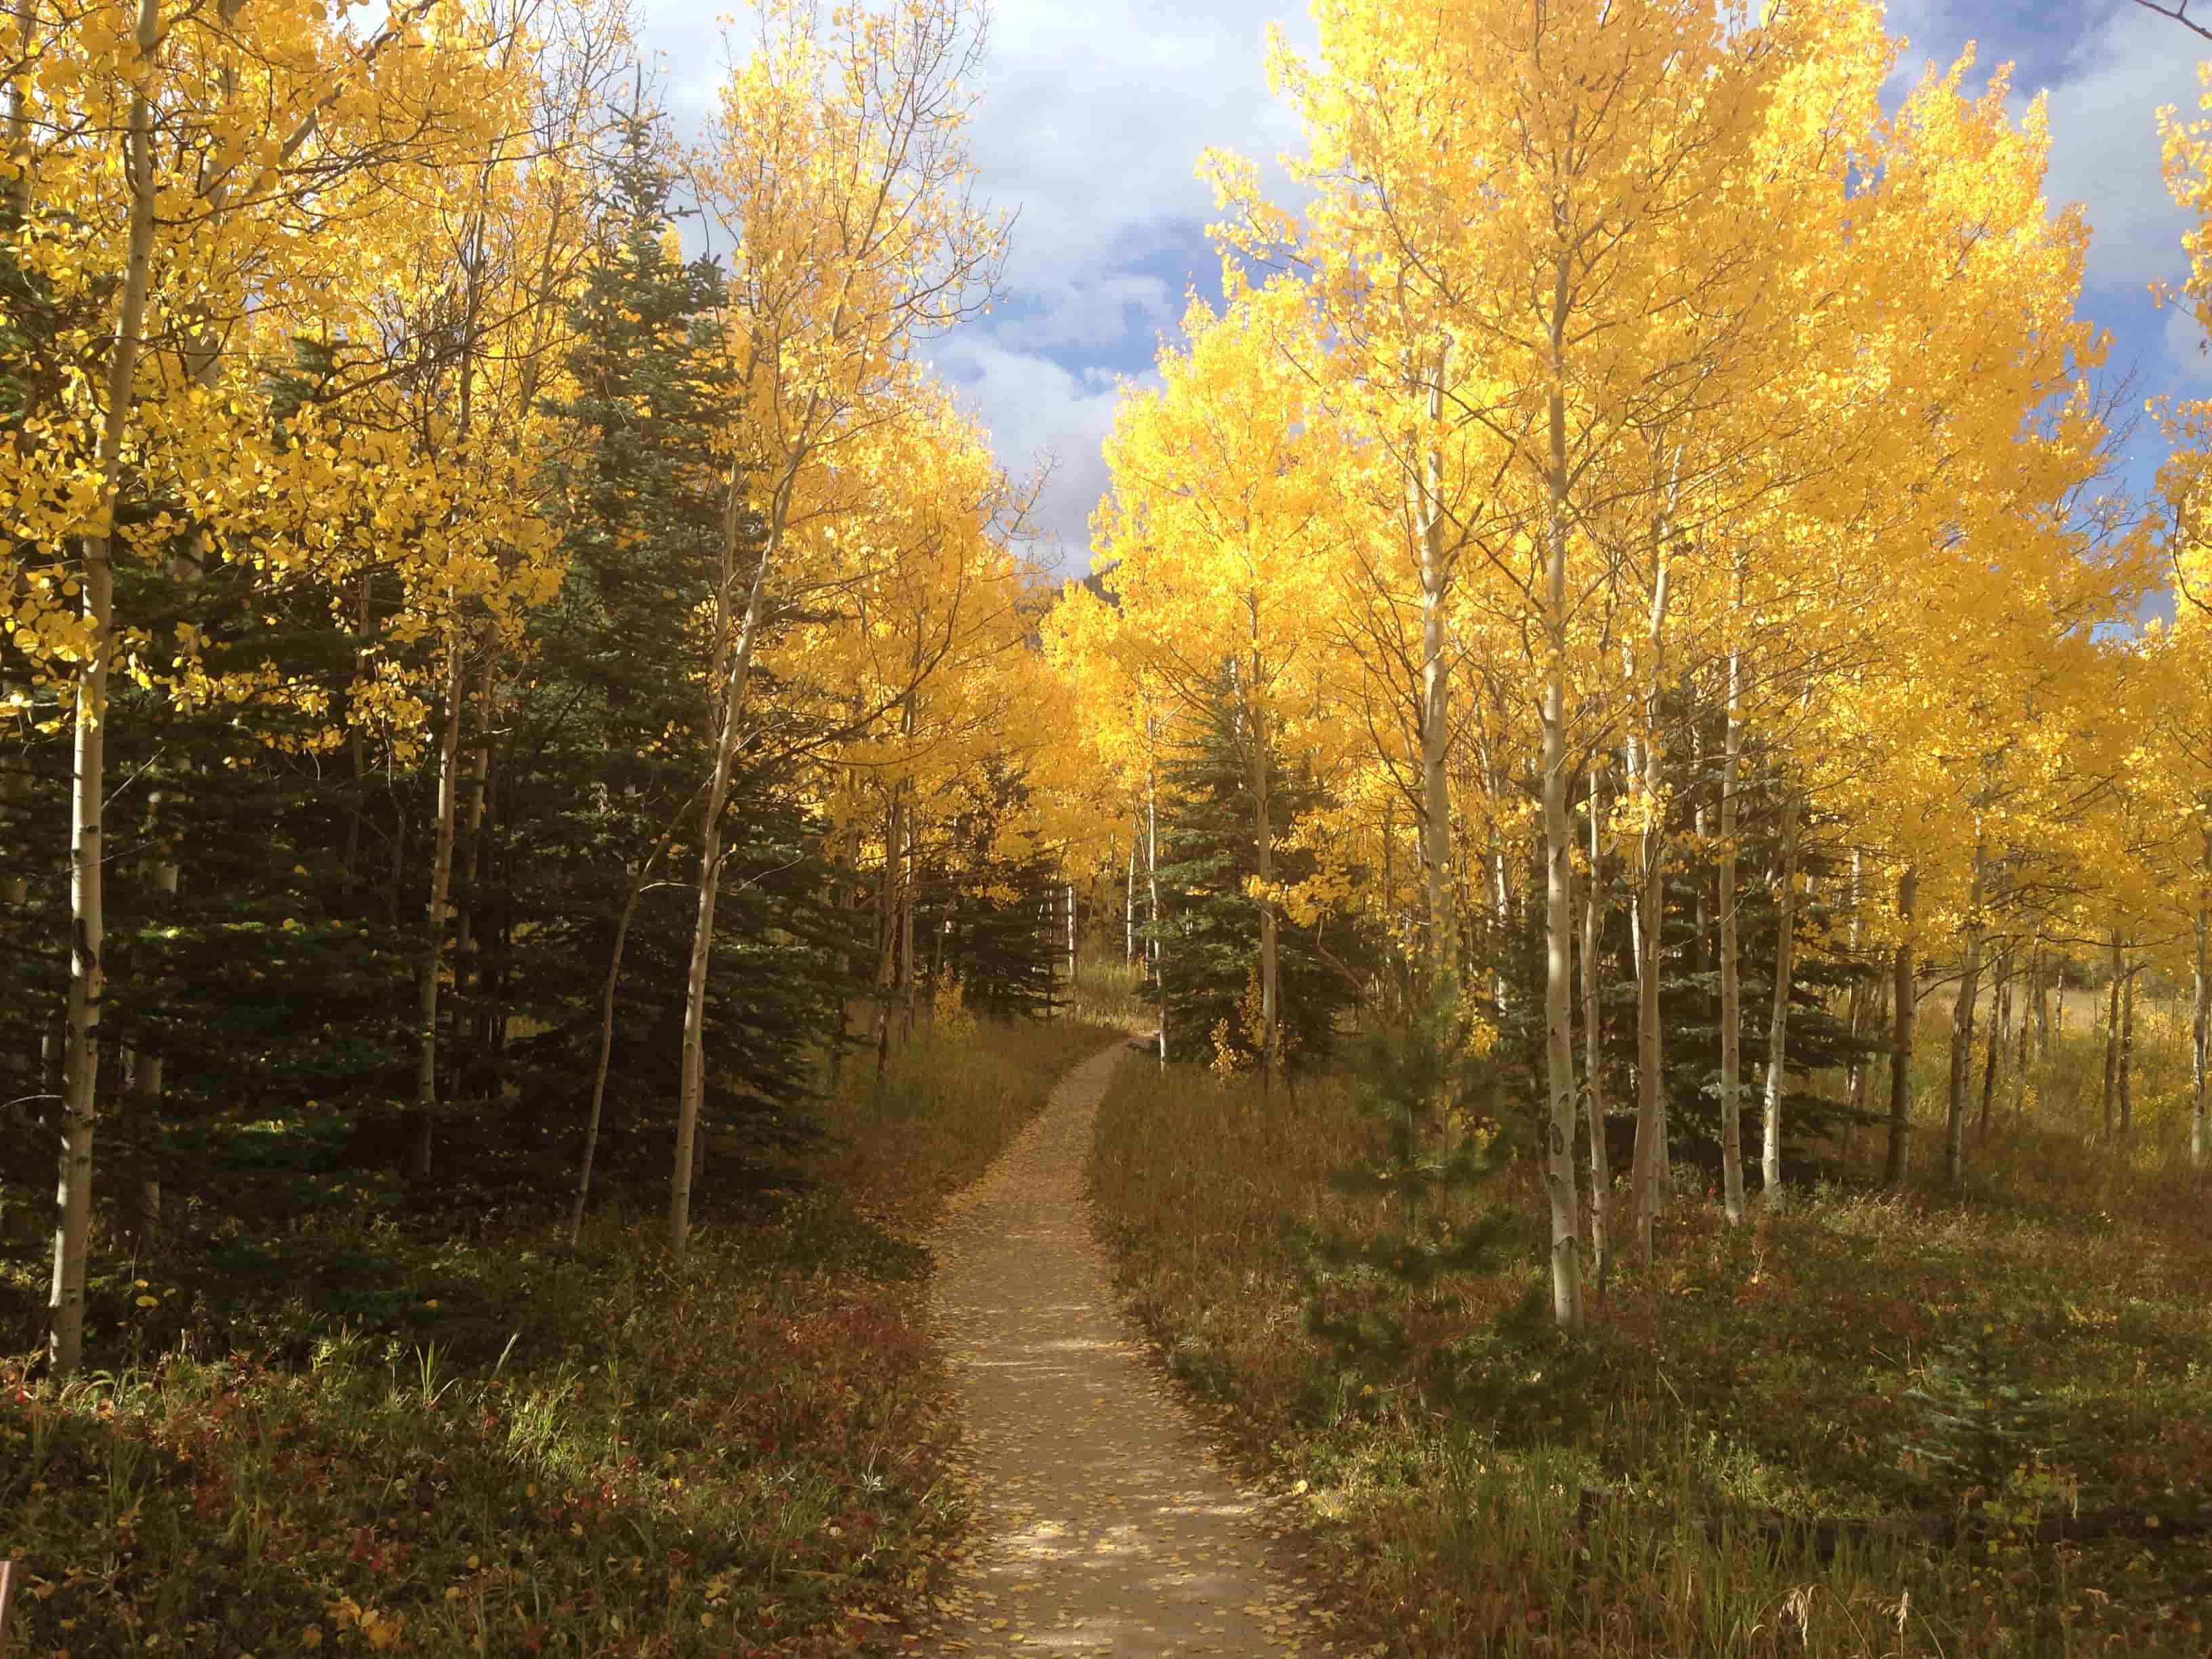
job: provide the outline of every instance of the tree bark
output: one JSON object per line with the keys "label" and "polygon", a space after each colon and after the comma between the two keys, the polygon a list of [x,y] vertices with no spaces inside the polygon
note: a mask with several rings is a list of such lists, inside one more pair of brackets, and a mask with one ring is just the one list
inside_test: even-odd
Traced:
{"label": "tree bark", "polygon": [[2036,1033],[2036,1048],[2038,1060],[2046,1061],[2051,1057],[2052,1018],[2050,976],[2045,971],[2042,948],[2039,943],[2035,958],[2035,969],[2033,984],[2033,1008]]}
{"label": "tree bark", "polygon": [[2118,1133],[2123,1154],[2132,1151],[2132,1071],[2136,970],[2133,966],[2127,972],[2122,994],[2122,1009],[2118,1067]]}
{"label": "tree bark", "polygon": [[629,884],[618,921],[602,987],[600,1028],[592,1089],[568,1233],[572,1249],[579,1241],[593,1171],[615,1030],[618,979],[635,911],[682,818],[678,810]]}
{"label": "tree bark", "polygon": [[[1873,1000],[1874,987],[1863,973],[1854,979],[1850,1000],[1849,1028],[1854,1051],[1846,1075],[1846,1097],[1852,1115],[1845,1131],[1847,1142],[1854,1136],[1858,1119],[1865,1111],[1869,1073],[1864,1055],[1857,1052],[1857,1046],[1863,1039],[1868,1023],[1869,1004]],[[1863,849],[1853,848],[1850,883],[1851,919],[1849,945],[1855,969],[1862,969],[1866,896]]]}
{"label": "tree bark", "polygon": [[1546,1064],[1548,1104],[1547,1183],[1550,1206],[1553,1297],[1555,1322],[1565,1329],[1579,1332],[1583,1325],[1579,1214],[1572,1151],[1577,1104],[1571,1019],[1571,837],[1566,809],[1565,682],[1567,647],[1567,564],[1569,510],[1565,396],[1564,337],[1567,320],[1569,270],[1564,258],[1557,264],[1550,331],[1548,494],[1543,641],[1546,648],[1540,708],[1543,831],[1546,858]]}
{"label": "tree bark", "polygon": [[1148,764],[1146,803],[1147,870],[1152,967],[1158,1008],[1158,1057],[1160,1069],[1164,1072],[1169,1059],[1168,995],[1164,982],[1164,940],[1158,865],[1158,850],[1156,777]]}
{"label": "tree bark", "polygon": [[1721,788],[1718,890],[1721,1095],[1721,1127],[1724,1212],[1729,1224],[1741,1224],[1746,1213],[1741,1121],[1741,996],[1737,884],[1738,781],[1742,742],[1741,715],[1741,653],[1731,652],[1728,664],[1728,690]]}
{"label": "tree bark", "polygon": [[1993,997],[1995,1005],[1984,1066],[1977,1129],[1978,1138],[1985,1141],[1989,1133],[2001,1051],[2005,1045],[2006,1021],[2011,1006],[2011,951],[2001,954],[1994,968]]}
{"label": "tree bark", "polygon": [[1911,1099],[1911,1067],[1917,1017],[1917,1004],[1911,934],[1917,888],[1917,871],[1909,866],[1899,875],[1897,895],[1900,935],[1894,952],[1893,996],[1894,1003],[1887,1139],[1884,1176],[1884,1186],[1894,1189],[1903,1187],[1907,1175]]}
{"label": "tree bark", "polygon": [[[697,905],[688,971],[680,1066],[679,1102],[668,1223],[669,1249],[678,1261],[684,1254],[694,1176],[694,1147],[703,1095],[703,1053],[706,995],[711,965],[722,853],[722,820],[728,801],[751,663],[764,616],[767,580],[780,550],[803,449],[790,462],[773,497],[767,535],[748,586],[736,638],[716,653],[720,687],[714,761],[702,813]],[[723,604],[735,585],[741,516],[744,502],[744,479],[733,470],[726,489],[723,527],[723,566],[720,592]],[[718,634],[728,641],[726,611]]]}
{"label": "tree bark", "polygon": [[1665,678],[1665,631],[1669,592],[1664,526],[1655,529],[1653,550],[1655,577],[1648,631],[1650,660],[1644,698],[1642,794],[1645,821],[1640,839],[1639,883],[1637,898],[1638,976],[1638,1116],[1632,1181],[1636,1198],[1638,1254],[1646,1267],[1653,1259],[1653,1222],[1662,1203],[1666,1132],[1663,1040],[1661,1027],[1660,984],[1663,921],[1665,833],[1663,796],[1665,757],[1661,702]]}
{"label": "tree bark", "polygon": [[[2200,905],[2196,919],[2191,1057],[2192,1105],[2191,1125],[2191,1161],[2193,1168],[2204,1169],[2212,1148],[2212,907]],[[2204,858],[2208,874],[2212,876],[2212,835],[2208,835]]]}
{"label": "tree bark", "polygon": [[2109,1145],[2114,1137],[2114,1114],[2119,1043],[2121,982],[2123,975],[2122,944],[2116,927],[2110,940],[2111,979],[2109,986],[2100,1100],[2103,1140]]}
{"label": "tree bark", "polygon": [[1133,969],[1138,960],[1136,929],[1136,877],[1138,860],[1139,827],[1133,816],[1131,841],[1128,851],[1125,879],[1125,965]]}
{"label": "tree bark", "polygon": [[1601,870],[1603,807],[1601,774],[1593,768],[1589,783],[1589,874],[1583,916],[1582,961],[1586,1089],[1591,1182],[1590,1207],[1591,1270],[1598,1298],[1604,1299],[1610,1264],[1608,1228],[1611,1188],[1602,1067],[1602,1014],[1601,972],[1604,885]]}
{"label": "tree bark", "polygon": [[1985,896],[1986,846],[1978,839],[1969,899],[1969,915],[1959,991],[1954,1007],[1945,1134],[1945,1181],[1954,1190],[1963,1185],[1966,1104],[1970,1082],[1973,1038],[1985,929],[1982,911]]}
{"label": "tree bark", "polygon": [[[1246,727],[1250,744],[1249,767],[1254,801],[1255,854],[1261,891],[1261,1095],[1264,1100],[1283,1062],[1279,1032],[1279,918],[1273,896],[1273,861],[1268,736],[1264,717],[1255,699],[1248,705]],[[1259,665],[1255,658],[1253,687],[1259,685]]]}
{"label": "tree bark", "polygon": [[112,526],[119,495],[137,365],[145,324],[155,229],[155,189],[151,88],[161,35],[158,0],[139,0],[135,31],[142,76],[132,95],[123,157],[130,206],[125,269],[106,380],[106,404],[98,449],[99,490],[96,532],[85,538],[80,611],[89,632],[89,654],[77,669],[75,701],[70,858],[71,940],[53,1259],[49,1304],[48,1355],[57,1379],[71,1376],[82,1359],[85,1281],[90,1234],[94,1143],[98,1115],[98,1068],[103,994],[105,744],[113,640]]}
{"label": "tree bark", "polygon": [[[1451,870],[1450,801],[1447,767],[1449,740],[1449,679],[1444,609],[1452,573],[1444,546],[1442,447],[1434,439],[1426,447],[1420,485],[1420,570],[1422,637],[1420,728],[1422,796],[1421,848],[1427,927],[1427,970],[1432,981],[1457,976],[1457,924]],[[1432,429],[1442,420],[1445,351],[1440,348],[1428,388],[1428,413]]]}
{"label": "tree bark", "polygon": [[1781,829],[1782,854],[1774,984],[1770,1013],[1769,1043],[1762,1129],[1762,1203],[1772,1207],[1783,1203],[1782,1121],[1788,1062],[1790,997],[1794,974],[1800,800],[1785,785]]}
{"label": "tree bark", "polygon": [[410,1170],[417,1180],[427,1178],[432,1170],[435,1114],[438,1109],[438,1020],[457,828],[460,738],[465,690],[464,632],[457,618],[449,626],[445,714],[440,734],[433,855],[425,940],[418,975],[418,1018],[420,1021]]}

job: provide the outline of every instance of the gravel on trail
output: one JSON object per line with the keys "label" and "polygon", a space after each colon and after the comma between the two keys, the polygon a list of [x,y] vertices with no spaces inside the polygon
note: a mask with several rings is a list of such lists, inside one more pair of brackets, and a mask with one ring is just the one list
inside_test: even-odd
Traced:
{"label": "gravel on trail", "polygon": [[1059,1653],[1092,1655],[1327,1655],[1339,1650],[1285,1546],[1266,1498],[1230,1480],[1115,1304],[1108,1263],[1092,1233],[1083,1177],[1098,1103],[1129,1045],[1121,1042],[1076,1066],[1058,1085],[1046,1109],[977,1182],[955,1199],[936,1238],[935,1317],[957,1378],[969,1438],[969,1481],[979,1513],[970,1547],[934,1605],[938,1621],[909,1638],[908,1650],[1000,1659]]}

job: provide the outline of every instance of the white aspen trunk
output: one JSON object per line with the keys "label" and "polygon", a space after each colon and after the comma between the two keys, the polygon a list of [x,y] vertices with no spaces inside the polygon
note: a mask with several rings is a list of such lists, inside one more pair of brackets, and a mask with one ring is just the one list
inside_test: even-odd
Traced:
{"label": "white aspen trunk", "polygon": [[1125,880],[1125,963],[1133,968],[1138,957],[1136,933],[1136,877],[1138,860],[1139,827],[1133,816],[1131,841],[1128,852]]}
{"label": "white aspen trunk", "polygon": [[[918,990],[918,969],[915,954],[915,901],[917,882],[918,814],[910,803],[904,817],[904,868],[901,890],[899,932],[903,1014],[902,1041],[911,1043],[916,1020]],[[1073,891],[1071,888],[1071,917],[1073,914]],[[1073,980],[1073,957],[1071,954],[1071,976]]]}
{"label": "white aspen trunk", "polygon": [[2118,1073],[2118,1095],[2119,1112],[2119,1140],[2124,1156],[2132,1152],[2132,1069],[2136,969],[2131,966],[2124,979]]}
{"label": "white aspen trunk", "polygon": [[2116,927],[2110,941],[2110,975],[2100,1098],[2103,1139],[2108,1144],[2113,1139],[2118,1061],[2122,969],[2122,944]]}
{"label": "white aspen trunk", "polygon": [[2036,1051],[2039,1061],[2050,1059],[2052,1034],[2052,1015],[2050,978],[2045,970],[2043,948],[2039,941],[2035,959],[2032,1002],[2036,1033]]}
{"label": "white aspen trunk", "polygon": [[[1863,848],[1853,848],[1850,890],[1852,913],[1850,933],[1850,947],[1855,969],[1860,965],[1864,938],[1864,908],[1866,899]],[[1855,1053],[1846,1073],[1846,1097],[1854,1116],[1846,1129],[1847,1144],[1855,1136],[1857,1117],[1865,1112],[1869,1072],[1863,1055]],[[1863,977],[1854,980],[1850,1006],[1850,1032],[1855,1047],[1863,1037],[1868,1021],[1869,1004],[1873,999],[1873,987]]]}
{"label": "white aspen trunk", "polygon": [[[166,1071],[163,1055],[143,1051],[134,1056],[132,1085],[136,1109],[147,1121],[149,1138],[159,1141],[156,1125],[165,1091]],[[160,1231],[163,1205],[159,1163],[141,1176],[137,1232],[140,1255],[150,1261]],[[149,886],[155,892],[173,896],[179,891],[180,866],[174,858],[157,851],[148,872]],[[158,835],[159,792],[149,796],[149,835]]]}
{"label": "white aspen trunk", "polygon": [[1954,1009],[1945,1134],[1945,1181],[1954,1190],[1964,1183],[1964,1132],[1966,1096],[1970,1085],[1972,1045],[1985,927],[1981,911],[1985,889],[1986,845],[1978,837],[1969,899],[1969,915],[1960,983]]}
{"label": "white aspen trunk", "polygon": [[460,737],[465,687],[462,628],[457,620],[449,625],[445,714],[440,734],[433,857],[425,942],[418,974],[418,1033],[414,1134],[410,1168],[418,1180],[431,1174],[435,1116],[439,1102],[437,1082],[438,1049],[437,1026],[456,834]]}
{"label": "white aspen trunk", "polygon": [[1586,1091],[1591,1182],[1590,1210],[1591,1270],[1599,1299],[1604,1298],[1609,1268],[1609,1205],[1612,1187],[1603,1089],[1601,963],[1604,885],[1601,872],[1603,803],[1600,771],[1593,768],[1589,785],[1589,876],[1583,915],[1582,959]]}
{"label": "white aspen trunk", "polygon": [[1498,963],[1492,974],[1492,1001],[1499,1030],[1503,1030],[1510,988],[1503,964],[1503,945],[1509,933],[1510,920],[1510,897],[1506,855],[1493,824],[1489,830],[1487,862],[1493,947],[1492,954]]}
{"label": "white aspen trunk", "polygon": [[1992,1018],[1987,1044],[1977,1130],[1978,1138],[1986,1140],[1990,1127],[2001,1053],[2008,1036],[2011,1004],[2012,963],[2014,947],[2008,947],[1999,953],[1993,969]]}
{"label": "white aspen trunk", "polygon": [[1167,994],[1164,981],[1164,939],[1162,934],[1162,914],[1158,866],[1158,823],[1155,775],[1148,765],[1146,802],[1146,860],[1149,896],[1148,918],[1152,935],[1151,948],[1153,977],[1158,1007],[1158,1055],[1160,1070],[1164,1071],[1169,1057],[1169,1030]]}
{"label": "white aspen trunk", "polygon": [[[2196,920],[2191,1056],[2192,1108],[2191,1123],[2191,1162],[2193,1168],[2203,1170],[2212,1153],[2212,1121],[2208,1120],[2212,1112],[2212,908],[2200,906]],[[2212,836],[2208,836],[2205,859],[2208,875],[2212,873]]]}
{"label": "white aspen trunk", "polygon": [[1568,309],[1568,268],[1563,258],[1557,265],[1550,333],[1548,514],[1543,639],[1546,648],[1541,708],[1543,833],[1546,858],[1546,1065],[1548,1102],[1547,1185],[1550,1205],[1552,1277],[1555,1321],[1565,1330],[1580,1331],[1583,1321],[1576,1169],[1572,1158],[1577,1098],[1571,1023],[1571,837],[1566,808],[1565,676],[1566,672],[1568,500],[1563,343]]}
{"label": "white aspen trunk", "polygon": [[1665,653],[1669,583],[1663,525],[1654,534],[1655,581],[1648,635],[1650,669],[1644,690],[1644,728],[1641,741],[1643,805],[1646,821],[1641,837],[1637,916],[1638,977],[1638,1117],[1632,1172],[1639,1258],[1648,1267],[1653,1259],[1653,1224],[1663,1200],[1666,1126],[1660,995],[1665,842],[1662,797],[1665,755],[1661,704],[1666,670]]}
{"label": "white aspen trunk", "polygon": [[[1444,547],[1442,446],[1432,440],[1426,448],[1420,485],[1420,571],[1422,633],[1420,738],[1422,778],[1421,850],[1428,931],[1428,971],[1433,982],[1456,976],[1458,964],[1457,926],[1451,872],[1450,801],[1447,766],[1449,739],[1449,673],[1444,610],[1452,571]],[[1440,348],[1428,389],[1428,413],[1432,429],[1441,421],[1445,348]]]}
{"label": "white aspen trunk", "polygon": [[[1247,708],[1247,729],[1251,744],[1250,771],[1254,796],[1255,850],[1261,891],[1261,1092],[1264,1100],[1283,1063],[1279,1031],[1279,919],[1272,892],[1273,866],[1268,733],[1262,711],[1255,705]],[[1255,689],[1260,683],[1260,665],[1255,655],[1252,681]]]}
{"label": "white aspen trunk", "polygon": [[1746,1217],[1746,1203],[1741,1139],[1741,994],[1738,905],[1738,785],[1742,733],[1740,718],[1741,657],[1732,652],[1729,660],[1729,692],[1721,787],[1718,873],[1721,1094],[1721,1123],[1724,1210],[1728,1221],[1740,1224]]}
{"label": "white aspen trunk", "polygon": [[135,27],[142,76],[131,99],[123,166],[131,199],[125,270],[106,381],[106,404],[99,445],[98,532],[84,538],[82,613],[90,635],[90,653],[77,671],[75,697],[70,860],[71,937],[53,1261],[49,1304],[48,1352],[52,1373],[58,1380],[70,1376],[82,1360],[85,1279],[90,1237],[94,1143],[98,1115],[99,1037],[104,990],[104,871],[105,741],[114,622],[112,609],[112,520],[118,501],[137,363],[144,330],[155,228],[152,105],[149,94],[161,37],[158,0],[140,0]]}
{"label": "white aspen trunk", "polygon": [[1893,1189],[1903,1187],[1907,1174],[1911,1094],[1911,1064],[1917,1017],[1911,934],[1917,888],[1917,871],[1909,866],[1899,875],[1897,898],[1900,932],[1894,957],[1893,981],[1894,1024],[1891,1063],[1891,1089],[1884,1179],[1884,1185]]}
{"label": "white aspen trunk", "polygon": [[[0,819],[5,819],[28,793],[32,782],[27,748],[19,764],[14,756],[0,756]],[[25,862],[0,872],[0,903],[21,905],[28,902],[30,887]],[[25,694],[27,689],[11,680],[0,680],[0,704],[9,702],[15,696]]]}
{"label": "white aspen trunk", "polygon": [[[803,448],[791,459],[774,497],[767,534],[748,589],[735,641],[716,653],[722,679],[714,762],[702,812],[697,905],[688,972],[680,1064],[679,1100],[668,1221],[669,1249],[679,1261],[687,1244],[697,1125],[703,1097],[703,1034],[707,986],[710,972],[722,850],[722,817],[726,809],[752,657],[763,618],[767,580],[780,551],[796,476],[805,453]],[[728,483],[723,524],[724,565],[717,603],[725,608],[735,578],[740,513],[744,501],[740,479],[734,471]],[[719,634],[728,638],[726,608]]]}
{"label": "white aspen trunk", "polygon": [[1775,980],[1770,1014],[1769,1044],[1762,1129],[1762,1203],[1770,1207],[1783,1204],[1782,1134],[1783,1101],[1786,1083],[1790,994],[1794,969],[1799,804],[1797,796],[1785,788],[1782,828],[1781,890],[1778,896]]}
{"label": "white aspen trunk", "polygon": [[476,958],[478,949],[475,927],[476,891],[482,871],[481,841],[486,813],[487,787],[490,762],[489,733],[493,708],[494,665],[488,651],[477,695],[477,739],[470,750],[466,777],[465,840],[461,888],[467,902],[459,908],[456,921],[454,957],[456,990],[477,981]]}
{"label": "white aspen trunk", "polygon": [[[903,866],[899,852],[903,844],[903,815],[905,808],[905,780],[895,782],[886,811],[884,843],[884,854],[877,930],[878,951],[872,1037],[875,1051],[875,1074],[879,1083],[887,1071],[892,1001],[896,989],[898,925],[901,911]],[[1048,901],[1051,919],[1056,922],[1057,898]]]}

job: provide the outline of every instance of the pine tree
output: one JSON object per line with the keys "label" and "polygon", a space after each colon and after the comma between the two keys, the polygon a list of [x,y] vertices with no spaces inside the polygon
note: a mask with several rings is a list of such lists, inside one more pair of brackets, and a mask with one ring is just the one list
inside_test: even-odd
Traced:
{"label": "pine tree", "polygon": [[[1235,706],[1224,692],[1164,766],[1160,822],[1163,975],[1170,1024],[1243,1066],[1256,1065],[1259,1045],[1255,985],[1261,915],[1246,886],[1258,873],[1249,772],[1235,731]],[[1292,1072],[1323,1063],[1334,1053],[1344,1018],[1356,1005],[1374,960],[1364,934],[1355,928],[1299,926],[1285,917],[1279,945],[1282,1030],[1285,1063]],[[1281,844],[1289,827],[1322,804],[1322,791],[1310,773],[1272,757],[1270,791],[1278,831],[1274,875],[1279,886],[1292,886],[1313,875],[1311,853]]]}

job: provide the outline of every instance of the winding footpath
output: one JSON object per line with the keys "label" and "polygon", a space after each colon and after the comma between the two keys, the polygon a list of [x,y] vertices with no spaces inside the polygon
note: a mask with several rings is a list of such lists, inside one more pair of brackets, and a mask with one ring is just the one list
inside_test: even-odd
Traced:
{"label": "winding footpath", "polygon": [[1108,1263],[1092,1236],[1082,1181],[1098,1103],[1128,1048],[1119,1042],[1072,1070],[1040,1116],[977,1182],[956,1199],[937,1238],[936,1318],[958,1378],[970,1441],[972,1487],[981,1512],[974,1546],[915,1650],[1003,1659],[1052,1653],[1089,1655],[1327,1655],[1334,1650],[1279,1551],[1272,1560],[1264,1501],[1219,1472],[1194,1421],[1174,1397],[1115,1304]]}

